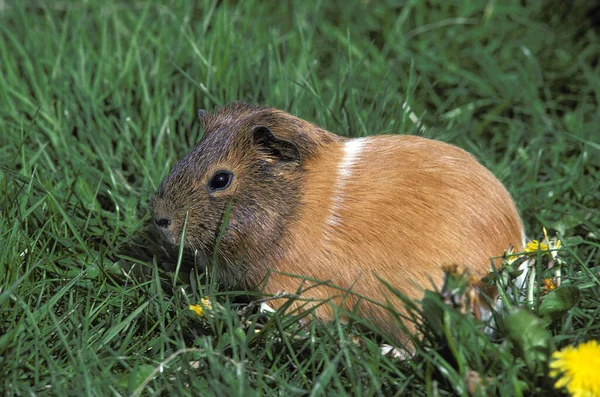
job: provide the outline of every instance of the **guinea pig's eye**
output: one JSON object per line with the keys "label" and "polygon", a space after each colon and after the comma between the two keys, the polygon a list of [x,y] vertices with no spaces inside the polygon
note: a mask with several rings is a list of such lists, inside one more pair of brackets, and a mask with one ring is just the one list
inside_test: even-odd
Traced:
{"label": "guinea pig's eye", "polygon": [[233,177],[232,173],[227,171],[217,171],[210,180],[209,185],[209,189],[212,191],[224,190],[229,186]]}

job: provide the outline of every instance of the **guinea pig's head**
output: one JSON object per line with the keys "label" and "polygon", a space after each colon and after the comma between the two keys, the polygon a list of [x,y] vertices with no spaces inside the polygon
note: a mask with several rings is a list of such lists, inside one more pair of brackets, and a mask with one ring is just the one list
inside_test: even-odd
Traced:
{"label": "guinea pig's head", "polygon": [[216,251],[219,261],[233,267],[238,262],[258,261],[267,249],[275,249],[285,230],[286,223],[295,216],[301,195],[303,159],[309,154],[310,142],[300,139],[294,128],[302,129],[301,120],[274,109],[235,103],[212,114],[206,113],[201,115],[204,133],[200,143],[176,165],[162,183],[151,201],[151,210],[154,222],[166,240],[175,245],[180,244],[182,237],[184,246],[212,256]]}

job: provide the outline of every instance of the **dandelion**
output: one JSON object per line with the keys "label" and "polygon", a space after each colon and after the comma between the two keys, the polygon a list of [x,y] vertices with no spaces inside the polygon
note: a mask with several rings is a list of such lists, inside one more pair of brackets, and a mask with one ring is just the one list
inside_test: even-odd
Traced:
{"label": "dandelion", "polygon": [[529,241],[524,249],[524,252],[529,254],[533,253],[537,253],[539,251],[552,251],[549,253],[552,258],[556,258],[556,251],[560,249],[562,245],[560,240],[555,238],[551,239],[548,238],[546,229],[543,228],[544,235],[544,239],[542,241],[534,240]]}
{"label": "dandelion", "polygon": [[211,310],[212,308],[212,304],[209,298],[201,298],[201,303],[199,304],[193,305],[189,305],[189,309],[194,312],[200,317],[204,317],[206,314],[205,310]]}
{"label": "dandelion", "polygon": [[549,249],[548,244],[544,243],[545,242],[540,242],[537,240],[532,240],[527,243],[527,244],[524,250],[527,253],[534,253],[538,251],[546,251]]}
{"label": "dandelion", "polygon": [[554,378],[561,376],[555,383],[555,388],[559,388],[566,387],[571,396],[576,397],[591,397],[600,396],[600,345],[596,340],[592,340],[581,344],[577,347],[569,346],[552,354],[553,361],[548,365],[551,369],[549,375]]}

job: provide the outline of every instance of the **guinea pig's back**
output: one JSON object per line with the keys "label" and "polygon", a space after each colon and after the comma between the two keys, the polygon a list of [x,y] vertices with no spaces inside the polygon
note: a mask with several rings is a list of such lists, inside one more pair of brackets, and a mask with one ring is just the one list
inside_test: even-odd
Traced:
{"label": "guinea pig's back", "polygon": [[438,283],[442,275],[441,266],[451,264],[464,265],[481,277],[490,269],[490,257],[499,256],[511,246],[522,248],[523,228],[517,210],[509,194],[500,182],[468,153],[452,145],[419,137],[382,135],[371,137],[347,140],[322,159],[307,167],[305,203],[292,231],[294,252],[290,252],[290,266],[279,270],[306,275],[344,286],[354,285],[356,292],[372,294],[377,274],[412,297],[420,297],[420,291],[432,281]]}
{"label": "guinea pig's back", "polygon": [[423,263],[430,262],[434,265],[453,263],[474,265],[486,272],[490,267],[489,257],[501,255],[509,246],[521,247],[523,238],[523,228],[516,208],[511,197],[499,180],[472,156],[458,147],[441,142],[413,136],[378,136],[362,140],[360,154],[347,170],[354,177],[349,177],[343,192],[339,192],[344,201],[338,215],[342,222],[346,221],[347,232],[370,235],[365,241],[367,245],[376,235],[389,250],[387,254],[391,257],[401,255],[412,262]]}

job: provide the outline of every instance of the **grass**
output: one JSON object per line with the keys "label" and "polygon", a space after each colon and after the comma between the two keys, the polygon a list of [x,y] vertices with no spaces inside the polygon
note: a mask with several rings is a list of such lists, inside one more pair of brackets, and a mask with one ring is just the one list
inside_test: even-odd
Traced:
{"label": "grass", "polygon": [[[133,393],[191,395],[469,395],[474,383],[486,387],[472,394],[505,395],[537,395],[556,393],[546,372],[547,355],[552,349],[600,337],[600,110],[599,30],[593,8],[584,0],[567,5],[551,0],[535,2],[407,1],[402,5],[364,0],[291,2],[173,1],[168,5],[152,1],[0,2],[0,337],[0,390],[7,395],[127,395]],[[483,335],[477,322],[431,297],[427,308],[444,320],[439,329],[427,324],[422,331],[428,335],[414,360],[401,361],[379,354],[380,337],[376,330],[364,331],[349,325],[312,323],[309,330],[298,328],[298,318],[282,316],[269,317],[248,309],[231,293],[219,292],[186,264],[190,258],[159,251],[148,228],[148,199],[173,164],[197,142],[201,134],[196,118],[197,108],[212,108],[239,99],[280,107],[342,135],[357,136],[379,133],[418,134],[454,143],[473,153],[505,183],[517,202],[530,238],[540,238],[543,227],[563,241],[564,283],[577,288],[582,298],[573,309],[535,327],[547,350],[532,358],[517,331],[504,331],[496,342]],[[207,294],[222,307],[201,319],[186,308]],[[537,324],[538,302],[532,314],[519,321]]]}

